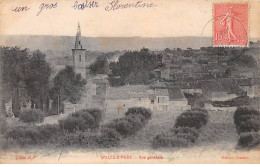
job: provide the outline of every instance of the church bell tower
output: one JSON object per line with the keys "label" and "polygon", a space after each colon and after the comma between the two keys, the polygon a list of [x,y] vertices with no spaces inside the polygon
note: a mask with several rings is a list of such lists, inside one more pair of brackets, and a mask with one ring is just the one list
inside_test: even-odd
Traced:
{"label": "church bell tower", "polygon": [[78,25],[76,37],[74,49],[72,49],[73,63],[73,67],[76,73],[82,74],[81,75],[82,78],[86,78],[86,70],[85,57],[86,49],[83,49],[81,41],[81,31],[79,23],[78,24]]}

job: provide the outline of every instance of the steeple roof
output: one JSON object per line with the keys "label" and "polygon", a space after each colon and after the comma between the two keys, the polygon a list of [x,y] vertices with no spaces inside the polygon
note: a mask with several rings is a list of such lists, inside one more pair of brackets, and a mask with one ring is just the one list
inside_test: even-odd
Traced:
{"label": "steeple roof", "polygon": [[81,33],[80,24],[78,23],[77,33],[76,36],[75,45],[75,49],[82,49],[81,38]]}

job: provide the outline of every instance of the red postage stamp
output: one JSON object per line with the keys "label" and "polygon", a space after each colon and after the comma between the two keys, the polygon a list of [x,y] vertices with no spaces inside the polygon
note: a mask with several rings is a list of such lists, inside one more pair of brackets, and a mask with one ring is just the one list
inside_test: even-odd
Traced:
{"label": "red postage stamp", "polygon": [[242,47],[248,45],[248,4],[214,4],[213,19],[213,31],[214,29],[213,36],[213,46],[238,46]]}

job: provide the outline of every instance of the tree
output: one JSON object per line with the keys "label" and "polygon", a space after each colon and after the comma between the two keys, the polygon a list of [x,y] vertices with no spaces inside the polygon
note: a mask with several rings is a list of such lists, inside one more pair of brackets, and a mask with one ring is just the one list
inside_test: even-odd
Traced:
{"label": "tree", "polygon": [[[50,93],[51,98],[53,101],[52,105],[52,109],[55,113],[56,114],[58,110],[58,102],[60,105],[61,106],[63,101],[67,100],[73,103],[75,103],[79,101],[81,96],[81,92],[83,88],[84,84],[86,84],[85,80],[81,78],[81,76],[80,74],[76,74],[74,70],[71,66],[67,66],[59,72],[55,77],[53,80],[53,82],[54,86],[51,88]],[[58,112],[63,112],[62,109],[62,107],[60,107],[60,111]],[[59,98],[59,102],[58,100]]]}
{"label": "tree", "polygon": [[21,109],[21,102],[31,100],[32,104],[36,104],[37,108],[41,108],[43,111],[43,102],[47,103],[48,101],[46,93],[47,91],[48,93],[49,77],[51,73],[51,69],[49,65],[45,59],[45,54],[38,50],[32,53],[27,49],[22,50],[18,47],[0,47],[1,55],[1,93],[5,96],[2,102],[2,106],[7,101],[11,99],[12,103],[12,109],[15,117],[18,117]]}
{"label": "tree", "polygon": [[[150,53],[149,49],[145,48],[144,48],[139,51],[130,52],[132,51],[130,51],[119,57],[119,61],[116,63],[111,63],[109,67],[112,71],[113,76],[119,76],[125,80],[125,83],[131,81],[129,80],[133,80],[129,83],[133,84],[146,83],[148,82],[151,71],[158,67],[159,63],[163,56]],[[145,80],[144,82],[142,79],[143,77]]]}
{"label": "tree", "polygon": [[34,52],[33,52],[28,64],[27,73],[25,80],[27,92],[30,98],[32,105],[31,107],[34,108],[34,106],[44,111],[47,111],[49,107],[48,104],[48,100],[49,100],[48,96],[49,82],[49,78],[51,74],[51,69],[50,65],[46,62],[45,55],[45,54],[38,50]]}
{"label": "tree", "polygon": [[94,63],[89,66],[91,67],[89,67],[92,73],[95,74],[108,74],[109,70],[109,64],[107,59],[106,56],[99,56]]}
{"label": "tree", "polygon": [[[19,87],[24,84],[20,83],[24,81],[26,77],[26,73],[28,65],[29,59],[29,54],[27,49],[21,50],[20,48],[16,47],[12,48],[8,47],[1,47],[1,82],[2,90],[4,90],[4,94],[5,94],[7,98],[9,94],[12,101],[12,109],[15,117],[18,117],[20,112],[21,107],[20,104],[20,90],[24,88]],[[2,99],[5,101],[7,99]]]}

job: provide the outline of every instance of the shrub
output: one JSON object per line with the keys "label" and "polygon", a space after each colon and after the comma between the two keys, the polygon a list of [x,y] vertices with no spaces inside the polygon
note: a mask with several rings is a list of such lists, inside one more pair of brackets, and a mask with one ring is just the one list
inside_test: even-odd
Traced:
{"label": "shrub", "polygon": [[153,148],[166,147],[187,147],[190,143],[190,141],[185,138],[187,137],[183,137],[184,135],[183,136],[179,135],[180,136],[175,136],[175,134],[171,132],[166,132],[168,133],[163,133],[156,135],[154,139],[153,138],[152,146]]}
{"label": "shrub", "polygon": [[252,118],[248,118],[247,120],[241,121],[241,124],[240,122],[238,128],[237,126],[237,131],[238,133],[245,132],[249,132],[253,131],[255,132],[259,131],[260,125],[259,119],[254,117],[250,117]]}
{"label": "shrub", "polygon": [[25,127],[19,126],[21,127],[17,127],[7,132],[5,137],[9,139],[9,138],[12,139],[16,140],[19,144],[24,145],[32,145],[37,144],[37,141],[39,134],[38,135],[39,131],[35,128],[37,127]]}
{"label": "shrub", "polygon": [[78,130],[80,131],[84,131],[93,130],[98,128],[102,119],[102,111],[97,109],[84,109],[70,115],[69,115],[66,119],[58,121],[61,128],[68,131],[69,132],[73,132]]}
{"label": "shrub", "polygon": [[58,138],[62,135],[63,135],[63,133],[60,128],[59,126],[54,124],[55,125],[45,124],[47,125],[39,126],[38,129],[40,133],[40,140],[43,140],[43,142],[47,142],[46,141],[50,143],[54,143],[57,142]]}
{"label": "shrub", "polygon": [[91,133],[79,131],[74,132],[76,133],[69,133],[65,135],[64,134],[63,141],[63,145],[78,146],[82,146],[86,147],[99,145],[98,144],[98,135]]}
{"label": "shrub", "polygon": [[241,133],[240,136],[238,143],[238,146],[242,148],[252,148],[258,146],[260,142],[260,137],[258,133],[256,132],[243,132],[245,133]]}
{"label": "shrub", "polygon": [[27,123],[38,123],[43,122],[44,118],[44,114],[41,110],[37,109],[31,109],[27,110],[23,112],[22,111],[19,115],[19,119],[24,122]]}
{"label": "shrub", "polygon": [[187,140],[188,143],[195,143],[195,142],[197,138],[197,137],[190,133],[177,133],[175,136],[176,139],[183,139]]}
{"label": "shrub", "polygon": [[98,127],[103,118],[103,114],[104,114],[101,110],[94,108],[93,109],[89,109],[83,110],[81,111],[88,112],[94,117],[95,121],[95,126]]}
{"label": "shrub", "polygon": [[258,111],[254,109],[242,108],[238,108],[235,112],[233,117],[234,121],[234,123],[236,127],[238,133],[244,132],[259,131],[260,125],[260,118],[259,113]]}
{"label": "shrub", "polygon": [[56,142],[57,138],[62,135],[58,125],[42,125],[44,126],[34,127],[25,127],[21,126],[14,128],[10,130],[6,133],[5,138],[16,140],[19,144],[24,145],[46,144],[49,143]]}
{"label": "shrub", "polygon": [[63,140],[63,144],[65,145],[78,146],[83,147],[81,146],[88,147],[99,147],[104,148],[104,147],[108,148],[116,146],[118,146],[120,141],[120,136],[115,130],[108,128],[101,128],[101,134],[87,132],[77,131],[74,133],[70,133],[64,136]]}
{"label": "shrub", "polygon": [[118,146],[120,143],[121,137],[119,133],[113,129],[104,127],[102,128],[101,129],[101,134],[99,138],[99,146],[102,147],[106,147],[108,148]]}
{"label": "shrub", "polygon": [[199,135],[199,129],[203,126],[207,124],[208,120],[208,113],[205,109],[194,107],[192,111],[187,111],[178,116],[175,123],[175,127],[170,130],[169,132],[156,135],[152,143],[152,147],[156,148],[161,147],[185,147],[193,143],[195,143]]}
{"label": "shrub", "polygon": [[198,138],[199,134],[199,132],[196,128],[186,127],[180,127],[176,128],[170,129],[172,130],[170,131],[176,134],[181,133],[188,133],[194,136],[196,137],[194,138]]}
{"label": "shrub", "polygon": [[114,129],[121,135],[124,137],[131,135],[135,133],[135,129],[132,122],[129,122],[129,120],[125,118],[119,118],[121,119],[117,119],[112,122],[106,126],[113,129]]}
{"label": "shrub", "polygon": [[139,130],[145,125],[146,121],[144,116],[139,114],[128,114],[125,118],[121,118],[113,120],[111,123],[105,125],[105,127],[111,128],[118,132],[118,133],[124,137],[126,137],[134,134]]}
{"label": "shrub", "polygon": [[152,114],[151,110],[143,107],[131,107],[133,108],[129,108],[128,111],[124,114],[127,116],[132,114],[135,115],[139,115],[139,114],[143,116],[144,116],[145,119],[148,120],[150,119]]}
{"label": "shrub", "polygon": [[0,133],[2,133],[2,134],[6,132],[7,128],[7,122],[5,117],[3,113],[0,113]]}
{"label": "shrub", "polygon": [[238,124],[242,121],[239,119],[243,119],[242,117],[246,115],[250,117],[251,116],[258,116],[260,115],[258,111],[254,109],[251,109],[244,107],[240,108],[238,108],[235,112],[233,117],[235,125],[238,126],[240,125]]}
{"label": "shrub", "polygon": [[165,147],[169,147],[171,146],[171,142],[170,142],[172,138],[173,137],[169,137],[166,133],[159,133],[161,134],[157,134],[154,138],[152,142],[152,147],[154,148]]}
{"label": "shrub", "polygon": [[194,127],[198,129],[205,125],[207,125],[206,124],[208,120],[208,114],[203,111],[188,111],[181,114],[181,115],[177,117],[175,125],[175,127]]}
{"label": "shrub", "polygon": [[143,116],[139,114],[137,115],[128,115],[126,118],[127,121],[131,123],[133,130],[133,131],[137,131],[141,129],[145,125],[146,121],[144,117],[145,116]]}

